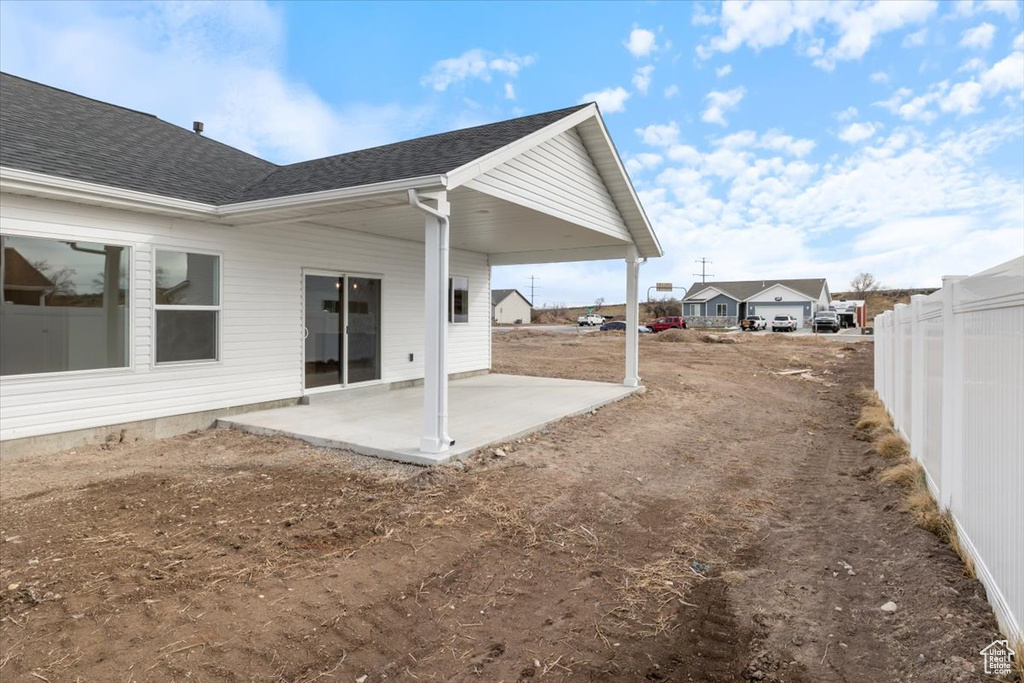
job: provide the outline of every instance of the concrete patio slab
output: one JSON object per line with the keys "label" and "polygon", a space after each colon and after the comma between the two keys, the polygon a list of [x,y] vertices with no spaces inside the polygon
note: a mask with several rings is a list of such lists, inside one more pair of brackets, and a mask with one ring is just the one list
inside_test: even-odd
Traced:
{"label": "concrete patio slab", "polygon": [[435,455],[419,452],[418,445],[422,430],[423,387],[409,387],[359,396],[358,400],[336,400],[255,412],[219,419],[218,426],[264,435],[282,435],[300,439],[319,446],[345,449],[364,454],[422,465],[436,465],[464,456],[489,445],[521,437],[565,417],[584,413],[631,395],[636,389],[616,384],[549,378],[490,374],[449,381],[449,434],[455,441],[448,453]]}

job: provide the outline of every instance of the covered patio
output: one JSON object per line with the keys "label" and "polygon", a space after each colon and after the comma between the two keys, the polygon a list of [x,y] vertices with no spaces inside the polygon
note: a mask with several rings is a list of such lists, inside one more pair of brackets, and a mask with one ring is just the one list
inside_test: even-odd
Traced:
{"label": "covered patio", "polygon": [[[386,393],[365,397],[367,387],[343,386],[337,393],[340,404],[307,392],[304,397],[311,405],[255,413],[220,421],[222,425],[263,433],[286,434],[317,443],[410,462],[434,465],[628,395],[641,385],[638,366],[639,269],[645,260],[663,253],[595,105],[551,113],[541,128],[504,131],[510,142],[479,156],[461,149],[462,164],[440,175],[423,175],[348,188],[310,193],[298,198],[244,200],[220,209],[220,219],[244,232],[260,226],[313,225],[384,236],[423,245],[423,385],[414,389],[389,390],[385,376],[381,385]],[[485,256],[487,266],[622,259],[626,301],[626,345],[622,383],[614,385],[561,380],[500,376],[449,381],[452,370],[449,361],[452,300],[450,257],[457,250]],[[414,155],[430,161],[431,169],[452,153],[452,145],[492,144],[494,125],[457,133],[457,141],[440,136],[418,143]],[[307,183],[324,172],[334,179],[338,164],[319,161],[290,168],[272,182],[287,184],[299,176]],[[377,158],[361,159],[362,151],[345,156],[363,169],[400,160],[370,149]],[[357,404],[347,401],[346,393],[363,396]]]}
{"label": "covered patio", "polygon": [[424,395],[423,386],[387,390],[342,392],[309,404],[261,411],[220,419],[217,425],[261,435],[281,435],[303,440],[318,446],[351,450],[358,453],[421,465],[435,465],[466,456],[481,448],[515,439],[541,429],[546,425],[572,415],[583,414],[631,395],[638,389],[615,384],[562,379],[490,374],[449,381],[450,431],[457,437],[445,452],[435,454],[420,451],[418,438],[421,425]]}

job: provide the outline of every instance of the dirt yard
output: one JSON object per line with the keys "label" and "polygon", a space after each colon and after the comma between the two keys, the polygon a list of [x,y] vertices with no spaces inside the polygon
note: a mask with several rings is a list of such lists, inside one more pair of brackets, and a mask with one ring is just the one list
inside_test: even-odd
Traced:
{"label": "dirt yard", "polygon": [[[641,368],[648,391],[589,415],[570,419],[462,465],[427,470],[226,431],[207,431],[158,442],[131,442],[3,463],[0,499],[0,677],[4,681],[266,681],[378,683],[384,681],[983,681],[978,652],[998,635],[980,583],[965,577],[954,553],[900,512],[898,492],[873,479],[880,462],[853,428],[871,372],[871,344],[769,336],[728,344],[703,343],[687,332],[678,343],[643,338]],[[517,332],[494,336],[495,371],[613,381],[620,379],[624,338],[610,334],[576,336]],[[771,372],[811,368],[810,378]]]}

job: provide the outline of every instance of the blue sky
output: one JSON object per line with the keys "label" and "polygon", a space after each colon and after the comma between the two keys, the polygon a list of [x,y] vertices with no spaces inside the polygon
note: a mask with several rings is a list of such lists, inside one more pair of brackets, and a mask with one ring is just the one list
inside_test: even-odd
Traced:
{"label": "blue sky", "polygon": [[[869,271],[891,286],[939,286],[942,274],[970,274],[1024,253],[1024,20],[1021,2],[775,2],[764,3],[324,3],[1,3],[0,8],[0,69],[156,115],[182,126],[203,119],[207,135],[279,162],[290,162],[596,100],[667,254],[642,267],[642,288],[660,280],[688,287],[704,256],[717,280],[825,276],[839,290],[858,272]],[[623,300],[624,276],[621,262],[495,268],[493,286],[527,288],[529,274],[538,277],[537,302],[586,303],[596,299]]]}

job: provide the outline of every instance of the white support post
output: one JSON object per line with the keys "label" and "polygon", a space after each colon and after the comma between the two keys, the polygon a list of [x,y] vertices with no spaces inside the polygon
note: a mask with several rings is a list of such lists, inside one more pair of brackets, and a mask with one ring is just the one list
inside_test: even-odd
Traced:
{"label": "white support post", "polygon": [[893,398],[893,408],[892,412],[896,430],[905,437],[908,431],[906,425],[910,417],[904,413],[906,386],[904,376],[909,373],[908,360],[906,356],[904,343],[905,329],[903,322],[907,314],[908,304],[898,303],[894,305],[893,356],[894,377]]}
{"label": "white support post", "polygon": [[959,496],[961,473],[963,418],[963,334],[954,312],[958,290],[958,283],[965,278],[961,276],[944,276],[942,291],[942,389],[941,421],[940,507],[945,510],[959,502]]}
{"label": "white support post", "polygon": [[449,224],[450,206],[445,192],[432,193],[423,197],[436,200],[436,209],[421,204],[410,190],[410,202],[426,214],[425,225],[425,358],[423,425],[423,435],[420,441],[420,450],[425,453],[440,454],[447,453],[452,442],[448,433],[448,379],[447,358],[449,275]]}
{"label": "white support post", "polygon": [[639,273],[640,263],[635,245],[628,245],[625,259],[626,267],[626,328],[625,332],[626,342],[625,377],[623,384],[628,387],[636,387],[640,385],[639,368],[638,370],[639,358],[638,350],[639,344]]}
{"label": "white support post", "polygon": [[912,295],[910,304],[911,324],[911,357],[910,361],[911,385],[911,413],[909,417],[911,439],[910,444],[911,456],[919,462],[923,461],[924,454],[925,432],[924,416],[925,418],[926,383],[924,357],[925,351],[925,342],[920,318],[922,311],[922,305],[927,296],[923,295]]}

